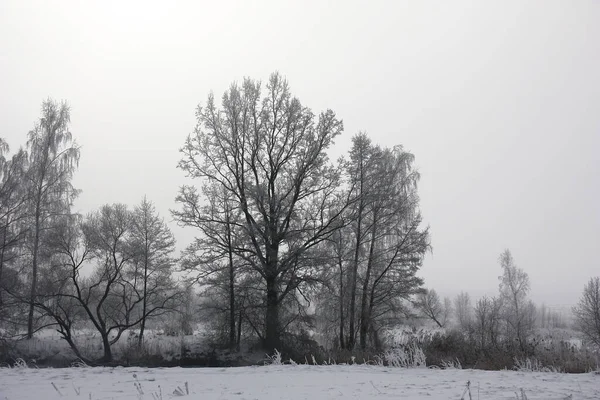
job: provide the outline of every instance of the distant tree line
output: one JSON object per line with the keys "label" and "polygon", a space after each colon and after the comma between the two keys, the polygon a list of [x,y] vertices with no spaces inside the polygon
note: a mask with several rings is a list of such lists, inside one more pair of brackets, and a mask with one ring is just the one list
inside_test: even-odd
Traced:
{"label": "distant tree line", "polygon": [[[600,348],[600,288],[598,278],[592,278],[584,288],[583,295],[577,306],[573,308],[574,325],[569,316],[559,312],[550,310],[544,305],[538,308],[528,297],[530,286],[529,275],[522,269],[517,267],[510,251],[506,250],[498,257],[502,273],[499,279],[499,294],[493,297],[484,296],[472,304],[470,296],[467,292],[462,292],[456,296],[453,302],[447,297],[442,301],[434,289],[423,290],[415,298],[416,309],[422,317],[429,319],[448,332],[454,332],[458,337],[450,347],[449,353],[459,352],[464,358],[469,358],[471,362],[493,363],[499,359],[508,357],[503,364],[495,364],[496,368],[508,367],[513,358],[518,359],[543,356],[553,349],[547,357],[555,366],[570,368],[574,370],[585,371],[565,360],[565,354],[570,354],[578,363],[595,362],[587,359],[586,348],[596,349]],[[557,334],[560,330],[570,332],[571,326],[575,328],[584,340],[583,347],[576,347],[569,341],[573,337]],[[580,350],[584,355],[577,354]]]}

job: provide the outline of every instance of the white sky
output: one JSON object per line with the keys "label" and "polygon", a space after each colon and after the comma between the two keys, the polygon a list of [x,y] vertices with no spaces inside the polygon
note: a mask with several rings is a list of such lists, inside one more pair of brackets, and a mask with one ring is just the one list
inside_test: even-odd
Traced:
{"label": "white sky", "polygon": [[[133,206],[146,194],[168,221],[178,186],[184,182],[184,174],[175,168],[184,139],[193,130],[195,108],[212,90],[219,98],[232,81],[248,76],[265,80],[275,69],[288,77],[293,93],[316,112],[331,107],[344,122],[345,132],[334,149],[338,155],[348,148],[352,134],[365,129],[376,143],[388,146],[400,144],[415,154],[421,177],[422,214],[431,228],[433,254],[427,257],[421,274],[428,285],[449,296],[465,289],[474,297],[496,293],[500,270],[497,259],[503,248],[510,248],[518,265],[530,273],[533,300],[551,305],[574,305],[587,279],[600,275],[598,256],[600,226],[600,1],[469,1],[269,2],[32,1],[6,0],[0,1],[0,133],[14,149],[25,142],[25,137],[40,114],[41,101],[48,97],[67,100],[72,106],[72,130],[83,151],[75,183],[83,192],[75,207],[85,213],[107,203],[122,202]],[[171,225],[183,247],[196,232]]]}

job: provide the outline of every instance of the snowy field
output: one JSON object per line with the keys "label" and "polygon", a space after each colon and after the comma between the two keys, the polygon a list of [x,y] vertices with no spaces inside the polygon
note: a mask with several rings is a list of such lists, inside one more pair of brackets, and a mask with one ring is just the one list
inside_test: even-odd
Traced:
{"label": "snowy field", "polygon": [[568,374],[504,371],[459,370],[408,369],[367,366],[287,366],[272,366],[232,368],[156,368],[76,368],[60,369],[0,368],[0,400],[39,399],[49,400],[56,399],[135,399],[139,400],[182,399],[228,399],[251,400],[302,399],[318,400],[323,399],[420,399],[441,400],[470,398],[465,392],[467,380],[471,382],[472,399],[522,399],[522,388],[528,400],[577,399],[600,399],[600,375],[592,373],[572,375]]}

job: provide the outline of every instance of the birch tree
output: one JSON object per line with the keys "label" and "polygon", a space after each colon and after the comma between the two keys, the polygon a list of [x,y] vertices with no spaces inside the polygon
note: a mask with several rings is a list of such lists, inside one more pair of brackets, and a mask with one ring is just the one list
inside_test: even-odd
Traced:
{"label": "birch tree", "polygon": [[422,228],[417,189],[419,174],[412,166],[415,157],[400,146],[389,149],[375,148],[370,198],[367,208],[368,212],[368,248],[362,281],[360,324],[360,347],[365,350],[367,343],[367,336],[370,331],[376,340],[378,330],[388,325],[390,320],[397,319],[404,308],[403,301],[408,301],[412,295],[416,294],[423,282],[416,274],[422,263],[424,255],[430,249],[428,228]]}
{"label": "birch tree", "polygon": [[15,263],[20,258],[24,240],[28,230],[26,222],[27,214],[26,210],[28,195],[22,183],[25,177],[27,158],[25,152],[21,149],[11,157],[8,154],[10,148],[4,140],[0,138],[0,320],[10,320],[12,326],[15,322],[9,315],[14,313],[7,313],[7,300],[5,295],[8,290],[14,291],[16,286],[20,286],[17,269]]}
{"label": "birch tree", "polygon": [[507,248],[500,256],[499,260],[503,273],[499,278],[500,282],[500,295],[504,309],[504,319],[507,325],[508,334],[510,338],[517,341],[521,351],[525,351],[527,339],[534,326],[535,316],[535,308],[532,302],[527,299],[530,288],[530,282],[528,274],[523,270],[515,265],[511,252]]}
{"label": "birch tree", "polygon": [[[328,332],[332,330],[331,321],[336,320],[340,348],[352,349],[359,343],[361,348],[366,348],[369,337],[377,348],[379,331],[397,323],[407,309],[411,296],[415,295],[423,282],[416,274],[429,247],[429,229],[421,227],[421,218],[418,206],[417,183],[419,176],[412,166],[414,156],[400,147],[382,148],[373,144],[365,133],[359,133],[354,138],[348,159],[342,162],[346,179],[347,198],[351,199],[341,228],[328,240],[326,252],[329,256],[326,260],[329,272],[325,292],[320,296],[319,315]],[[337,311],[335,318],[325,307],[335,299]]]}
{"label": "birch tree", "polygon": [[31,229],[29,237],[31,256],[31,278],[29,296],[29,308],[27,324],[27,337],[32,338],[34,330],[34,307],[37,290],[40,259],[44,236],[51,227],[54,219],[58,216],[69,213],[69,208],[77,194],[71,183],[73,175],[77,167],[80,155],[80,149],[73,140],[69,130],[70,118],[70,110],[66,102],[59,103],[49,99],[42,103],[42,116],[28,135],[27,150],[29,158],[28,163],[28,170],[26,175],[31,223]]}
{"label": "birch tree", "polygon": [[348,336],[346,340],[345,347],[351,349],[354,347],[356,334],[355,324],[357,319],[356,304],[359,273],[360,257],[364,251],[363,247],[368,233],[365,227],[366,210],[368,205],[371,200],[371,189],[375,180],[373,176],[375,169],[373,165],[374,149],[372,144],[366,133],[362,132],[352,138],[353,145],[350,151],[349,157],[349,161],[346,165],[346,169],[353,190],[357,199],[352,208],[352,214],[350,218],[353,222],[351,225],[353,229],[353,257],[348,276],[349,298],[349,302],[348,319],[349,323],[348,330]]}

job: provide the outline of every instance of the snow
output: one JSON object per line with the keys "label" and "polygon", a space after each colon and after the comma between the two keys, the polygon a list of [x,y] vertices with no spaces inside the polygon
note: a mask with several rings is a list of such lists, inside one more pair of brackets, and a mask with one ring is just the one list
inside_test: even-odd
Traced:
{"label": "snow", "polygon": [[89,368],[42,369],[28,368],[0,368],[0,400],[41,399],[122,399],[153,400],[179,398],[184,399],[237,399],[241,400],[308,399],[312,400],[329,399],[428,399],[435,400],[460,399],[465,391],[467,381],[471,382],[472,399],[515,399],[518,391],[520,399],[522,388],[529,400],[542,399],[564,399],[571,395],[573,399],[600,399],[600,375],[592,373],[582,374],[571,374],[501,371],[461,370],[457,369],[441,370],[422,368],[409,369],[359,365],[299,366],[281,365],[269,366],[230,368],[107,368],[103,367]]}

